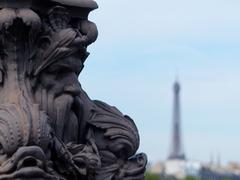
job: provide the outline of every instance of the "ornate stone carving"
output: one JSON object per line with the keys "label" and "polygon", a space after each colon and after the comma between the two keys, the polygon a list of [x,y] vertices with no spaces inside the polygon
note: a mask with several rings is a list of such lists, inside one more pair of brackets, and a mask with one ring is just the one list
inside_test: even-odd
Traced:
{"label": "ornate stone carving", "polygon": [[144,154],[135,155],[139,145],[139,137],[137,129],[131,118],[124,115],[115,108],[99,101],[92,101],[84,91],[78,81],[78,77],[88,56],[87,47],[97,39],[97,26],[88,20],[88,15],[91,10],[97,8],[97,4],[91,0],[0,0],[0,123],[0,180],[21,179],[98,180],[139,180],[144,179],[144,173],[147,160]]}

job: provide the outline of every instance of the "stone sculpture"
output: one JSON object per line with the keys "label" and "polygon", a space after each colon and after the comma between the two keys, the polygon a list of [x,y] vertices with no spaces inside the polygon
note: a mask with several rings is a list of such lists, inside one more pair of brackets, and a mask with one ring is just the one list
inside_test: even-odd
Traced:
{"label": "stone sculpture", "polygon": [[78,76],[83,68],[84,62],[88,57],[87,46],[95,41],[98,33],[96,25],[88,20],[88,13],[97,8],[97,4],[91,0],[0,0],[0,180],[21,179],[78,180],[139,180],[144,179],[144,173],[147,160],[144,154],[135,155],[139,145],[139,137],[137,129],[131,118],[124,115],[115,108],[99,101],[92,101],[83,90],[78,80]]}

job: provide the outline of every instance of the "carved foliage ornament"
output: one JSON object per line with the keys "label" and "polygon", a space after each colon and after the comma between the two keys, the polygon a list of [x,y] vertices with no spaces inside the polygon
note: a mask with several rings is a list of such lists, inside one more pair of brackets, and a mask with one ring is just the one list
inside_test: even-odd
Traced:
{"label": "carved foliage ornament", "polygon": [[78,81],[78,77],[88,56],[87,47],[97,39],[97,27],[87,19],[90,11],[97,8],[97,4],[91,0],[0,0],[0,133],[0,180],[21,179],[92,180],[139,180],[144,179],[144,173],[147,160],[144,154],[135,155],[139,145],[139,137],[137,129],[131,118],[124,115],[115,108],[99,101],[92,101],[82,89]]}

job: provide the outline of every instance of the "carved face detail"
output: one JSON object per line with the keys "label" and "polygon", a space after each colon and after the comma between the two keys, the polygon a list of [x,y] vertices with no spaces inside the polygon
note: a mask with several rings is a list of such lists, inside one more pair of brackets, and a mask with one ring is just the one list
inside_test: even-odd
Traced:
{"label": "carved face detail", "polygon": [[78,53],[75,53],[70,56],[59,60],[50,65],[43,71],[39,74],[38,81],[39,87],[36,94],[36,100],[47,113],[50,118],[50,122],[58,137],[62,139],[65,142],[78,142],[80,122],[80,116],[81,110],[79,96],[81,89],[80,85],[78,81],[78,76],[81,70],[83,65],[79,57]]}

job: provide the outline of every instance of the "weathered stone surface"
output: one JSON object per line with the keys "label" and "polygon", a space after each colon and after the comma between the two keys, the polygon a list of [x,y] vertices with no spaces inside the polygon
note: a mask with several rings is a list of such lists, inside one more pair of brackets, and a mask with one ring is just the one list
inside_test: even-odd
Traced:
{"label": "weathered stone surface", "polygon": [[142,154],[135,155],[139,145],[139,138],[138,131],[132,119],[122,114],[119,110],[100,101],[94,101],[90,99],[81,87],[78,77],[88,56],[87,47],[97,39],[97,26],[88,20],[88,15],[91,10],[97,8],[97,4],[91,0],[0,0],[0,176],[0,180],[17,179],[54,179],[85,180],[139,180],[143,179],[146,163],[146,155]]}

